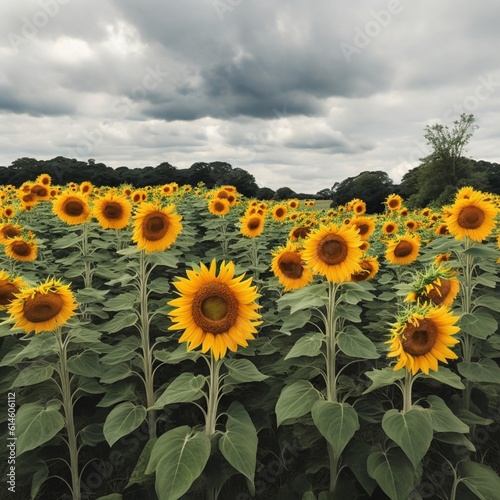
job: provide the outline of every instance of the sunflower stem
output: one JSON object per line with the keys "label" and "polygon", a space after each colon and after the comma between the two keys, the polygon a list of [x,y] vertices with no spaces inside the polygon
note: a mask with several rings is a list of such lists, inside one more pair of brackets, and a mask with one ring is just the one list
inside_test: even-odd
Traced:
{"label": "sunflower stem", "polygon": [[[472,307],[473,281],[474,261],[474,257],[468,253],[458,255],[463,265],[463,286],[461,291],[462,307],[463,314],[470,314]],[[463,362],[472,362],[474,349],[473,340],[470,335],[462,331],[463,336],[462,345]],[[471,382],[467,379],[465,379],[465,387],[462,402],[462,407],[467,410],[469,409],[471,396],[472,386]],[[465,250],[470,249],[475,243],[467,236],[465,237],[464,246]]]}
{"label": "sunflower stem", "polygon": [[217,417],[217,412],[219,399],[220,385],[220,368],[222,364],[222,359],[215,360],[212,352],[210,355],[209,368],[208,393],[208,400],[206,418],[205,432],[210,438],[215,434]]}
{"label": "sunflower stem", "polygon": [[55,333],[59,349],[59,367],[60,387],[68,440],[67,441],[70,458],[71,486],[73,500],[81,500],[79,468],[78,463],[78,456],[79,452],[75,427],[73,409],[73,399],[71,391],[71,382],[67,364],[67,350],[69,335],[63,341],[62,332],[59,327]]}
{"label": "sunflower stem", "polygon": [[[141,338],[141,347],[142,353],[144,382],[146,397],[146,407],[151,408],[154,404],[155,400],[154,393],[154,379],[153,364],[152,349],[150,345],[150,326],[149,322],[147,285],[148,279],[147,265],[145,251],[141,250],[139,253],[139,268],[138,273],[140,302],[139,319],[141,326],[140,330]],[[148,426],[150,439],[156,437],[156,412],[153,410],[148,410]]]}
{"label": "sunflower stem", "polygon": [[402,412],[403,414],[410,410],[412,406],[412,387],[414,378],[410,370],[405,369],[405,377],[403,382],[402,380],[402,385],[403,391],[402,389],[403,399],[403,407]]}
{"label": "sunflower stem", "polygon": [[[83,223],[82,236],[82,245],[81,250],[84,263],[84,273],[83,277],[84,281],[84,288],[92,288],[92,271],[90,258],[89,241],[89,223]],[[83,320],[89,319],[90,315],[87,310],[86,304],[82,304],[82,316]]]}
{"label": "sunflower stem", "polygon": [[337,319],[335,314],[336,296],[339,285],[331,282],[329,282],[328,295],[328,301],[326,319],[326,337],[327,353],[326,358],[327,388],[327,401],[337,402],[337,396],[336,383],[337,379],[336,374],[336,361],[335,357],[336,353],[336,321]]}

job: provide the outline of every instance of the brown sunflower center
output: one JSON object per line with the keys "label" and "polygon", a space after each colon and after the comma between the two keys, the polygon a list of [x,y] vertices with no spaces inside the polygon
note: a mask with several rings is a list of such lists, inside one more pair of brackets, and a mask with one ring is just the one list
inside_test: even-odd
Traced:
{"label": "brown sunflower center", "polygon": [[255,230],[259,228],[261,224],[261,218],[259,217],[253,217],[248,220],[247,225],[248,229],[253,230]]}
{"label": "brown sunflower center", "polygon": [[284,275],[291,279],[301,279],[304,269],[302,265],[301,255],[291,252],[287,252],[281,256],[278,264],[281,271]]}
{"label": "brown sunflower center", "polygon": [[432,289],[426,294],[430,301],[435,305],[439,305],[446,299],[449,294],[451,290],[451,281],[447,279],[441,279],[441,284],[439,285],[436,283]]}
{"label": "brown sunflower center", "polygon": [[13,238],[20,235],[21,233],[17,228],[10,226],[8,226],[3,229],[3,233],[4,237],[9,238]]}
{"label": "brown sunflower center", "polygon": [[399,200],[395,199],[391,199],[390,201],[389,199],[388,206],[393,209],[400,207],[399,206]]}
{"label": "brown sunflower center", "polygon": [[373,270],[373,266],[368,262],[364,261],[360,263],[362,270],[358,272],[352,274],[351,277],[352,281],[358,282],[367,280]]}
{"label": "brown sunflower center", "polygon": [[26,242],[22,241],[23,242],[16,242],[12,247],[12,251],[13,253],[22,257],[29,256],[31,252],[31,247]]}
{"label": "brown sunflower center", "polygon": [[285,215],[285,211],[284,209],[280,207],[281,208],[277,208],[275,213],[276,215],[276,217],[280,218],[284,216]]}
{"label": "brown sunflower center", "polygon": [[2,280],[0,283],[0,306],[4,306],[8,304],[15,298],[14,294],[19,292],[19,288],[13,284]]}
{"label": "brown sunflower center", "polygon": [[107,203],[103,210],[103,212],[104,216],[108,219],[118,219],[122,216],[123,212],[123,208],[122,207],[119,203],[115,202],[110,202],[108,203]]}
{"label": "brown sunflower center", "polygon": [[223,212],[225,209],[225,205],[223,202],[217,201],[214,204],[214,210],[217,212]]}
{"label": "brown sunflower center", "polygon": [[365,223],[360,223],[362,224],[356,224],[356,228],[357,227],[359,231],[359,235],[362,236],[366,235],[369,231],[369,225]]}
{"label": "brown sunflower center", "polygon": [[51,292],[44,294],[37,291],[33,297],[26,300],[23,307],[23,316],[29,321],[33,323],[39,323],[51,320],[59,314],[63,307],[63,299],[57,293]]}
{"label": "brown sunflower center", "polygon": [[418,326],[408,323],[403,333],[402,340],[402,346],[405,352],[413,356],[420,356],[424,355],[432,350],[436,342],[438,335],[438,329],[435,323],[431,320],[425,318],[419,322]]}
{"label": "brown sunflower center", "polygon": [[309,233],[310,233],[310,228],[306,227],[298,227],[293,230],[293,237],[295,237],[297,239],[302,238],[306,238]]}
{"label": "brown sunflower center", "polygon": [[337,235],[329,234],[322,239],[319,244],[317,250],[318,258],[328,265],[337,265],[343,262],[346,258],[348,254],[348,250],[346,242],[341,236]]}
{"label": "brown sunflower center", "polygon": [[164,237],[167,232],[169,228],[169,223],[168,218],[165,214],[156,211],[146,215],[142,224],[143,233],[143,237],[147,240],[152,241],[157,241]]}
{"label": "brown sunflower center", "polygon": [[485,219],[485,215],[483,211],[479,207],[471,205],[472,206],[467,206],[462,209],[458,217],[458,222],[459,226],[465,229],[476,229],[480,227],[483,223]]}
{"label": "brown sunflower center", "polygon": [[400,258],[409,256],[412,253],[413,249],[413,245],[409,242],[405,240],[401,240],[397,245],[394,250],[394,254],[396,257],[400,257]]}
{"label": "brown sunflower center", "polygon": [[63,210],[67,215],[75,217],[81,216],[84,212],[85,208],[83,203],[79,200],[77,199],[71,198],[64,203]]}
{"label": "brown sunflower center", "polygon": [[238,301],[230,289],[226,284],[217,282],[213,282],[202,285],[196,294],[193,300],[192,309],[193,318],[196,325],[206,332],[214,334],[219,334],[228,331],[236,322],[238,315]]}
{"label": "brown sunflower center", "polygon": [[46,187],[41,185],[36,185],[31,188],[31,193],[41,197],[44,197],[48,195],[48,191]]}

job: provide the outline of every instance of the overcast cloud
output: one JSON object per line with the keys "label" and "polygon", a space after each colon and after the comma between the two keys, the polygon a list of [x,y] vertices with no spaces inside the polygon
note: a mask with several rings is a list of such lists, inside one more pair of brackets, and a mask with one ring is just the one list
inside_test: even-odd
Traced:
{"label": "overcast cloud", "polygon": [[497,0],[361,0],[269,1],[249,0],[25,0],[0,3],[0,164],[7,166],[22,156],[47,159],[60,155],[83,160],[93,158],[110,166],[139,167],[167,162],[184,169],[196,162],[227,161],[252,173],[260,186],[289,187],[298,192],[314,192],[366,170],[385,170],[395,183],[429,151],[423,139],[424,126],[438,122],[450,125],[462,112],[475,114],[478,127],[466,153],[477,160],[499,161],[500,77],[500,5]]}

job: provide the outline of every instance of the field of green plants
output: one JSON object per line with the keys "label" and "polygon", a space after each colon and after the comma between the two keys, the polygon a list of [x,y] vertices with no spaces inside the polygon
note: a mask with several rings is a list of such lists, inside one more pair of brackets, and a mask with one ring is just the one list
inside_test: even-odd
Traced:
{"label": "field of green plants", "polygon": [[19,187],[0,185],[0,338],[1,433],[3,449],[1,499],[219,499],[224,500],[269,499],[305,500],[348,499],[497,499],[500,491],[500,337],[498,332],[500,264],[499,197],[466,187],[457,192],[453,205],[411,211],[397,194],[388,197],[384,214],[366,215],[363,199],[333,208],[303,200],[263,201],[244,198],[231,185],[209,190],[203,186],[97,187],[88,182],[58,186],[45,174]]}

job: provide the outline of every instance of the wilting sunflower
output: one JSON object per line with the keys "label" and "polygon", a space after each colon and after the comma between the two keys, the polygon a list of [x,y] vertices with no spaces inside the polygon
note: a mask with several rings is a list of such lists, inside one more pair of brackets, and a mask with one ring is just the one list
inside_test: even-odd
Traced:
{"label": "wilting sunflower", "polygon": [[431,370],[438,371],[438,360],[447,363],[447,359],[456,359],[457,355],[448,348],[456,344],[460,341],[453,337],[460,329],[454,324],[459,320],[459,316],[453,316],[452,312],[445,306],[438,306],[429,305],[425,306],[418,306],[405,312],[399,320],[391,328],[391,339],[385,343],[390,344],[388,357],[398,357],[394,370],[405,368],[414,375],[420,370],[426,374]]}
{"label": "wilting sunflower", "polygon": [[225,215],[229,213],[230,205],[228,200],[223,198],[214,198],[209,201],[208,206],[208,211],[214,215],[220,216]]}
{"label": "wilting sunflower", "polygon": [[375,221],[371,218],[366,216],[362,216],[351,219],[351,223],[358,231],[359,236],[363,240],[368,240],[371,235],[375,229]]}
{"label": "wilting sunflower", "polygon": [[411,235],[408,233],[401,237],[398,237],[389,242],[388,241],[385,257],[391,264],[402,265],[406,265],[415,261],[419,255],[420,243],[420,239],[418,235]]}
{"label": "wilting sunflower", "polygon": [[351,226],[341,226],[340,228],[335,225],[321,226],[309,235],[304,242],[304,249],[302,256],[314,274],[319,274],[325,276],[328,281],[337,283],[350,281],[351,275],[362,270],[359,263],[362,256],[362,251],[359,247],[362,241],[358,234],[357,230]]}
{"label": "wilting sunflower", "polygon": [[437,266],[441,265],[442,263],[450,261],[452,256],[451,253],[441,253],[437,255],[434,260],[434,265]]}
{"label": "wilting sunflower", "polygon": [[11,239],[6,242],[4,248],[6,255],[13,259],[20,261],[28,262],[33,261],[37,258],[37,254],[38,246],[34,241],[30,240],[26,240],[21,237],[16,237]]}
{"label": "wilting sunflower", "polygon": [[15,298],[15,294],[19,293],[20,289],[27,286],[21,277],[14,278],[2,270],[0,270],[0,310],[5,309]]}
{"label": "wilting sunflower", "polygon": [[43,283],[36,287],[23,288],[20,293],[16,294],[16,298],[10,303],[8,309],[11,319],[15,320],[15,328],[22,328],[28,333],[33,331],[37,334],[44,331],[52,331],[63,325],[74,315],[77,304],[73,295],[68,285],[64,285],[59,281],[54,278],[49,278]]}
{"label": "wilting sunflower", "polygon": [[189,351],[194,349],[201,345],[203,354],[211,350],[213,357],[217,360],[225,356],[228,349],[234,353],[239,346],[246,347],[249,339],[253,341],[257,326],[261,324],[261,316],[257,311],[259,305],[255,302],[259,296],[256,291],[256,287],[251,285],[252,279],[243,280],[244,274],[234,278],[234,263],[222,261],[217,275],[217,265],[214,258],[208,269],[204,264],[200,264],[200,271],[187,270],[187,278],[179,278],[173,284],[181,296],[168,302],[174,309],[169,315],[174,324],[168,330],[185,330],[178,342],[187,342],[187,347]]}
{"label": "wilting sunflower", "polygon": [[285,205],[279,204],[281,205],[277,205],[272,208],[272,218],[277,221],[284,221],[287,215],[287,208]]}
{"label": "wilting sunflower", "polygon": [[88,203],[87,197],[77,192],[64,192],[56,197],[53,201],[52,209],[54,214],[58,216],[63,221],[71,225],[75,225],[87,222],[91,216],[91,209]]}
{"label": "wilting sunflower", "polygon": [[493,202],[485,201],[483,193],[475,191],[471,193],[468,198],[461,198],[457,199],[451,209],[451,213],[446,219],[449,232],[457,239],[462,239],[467,236],[474,241],[480,242],[487,238],[495,226],[495,218],[498,211]]}
{"label": "wilting sunflower", "polygon": [[411,291],[404,300],[410,302],[431,303],[437,306],[451,306],[459,291],[460,287],[460,283],[456,276],[456,272],[450,268],[442,266],[437,267],[431,266],[424,272],[419,274],[418,278],[414,281],[411,287]]}
{"label": "wilting sunflower", "polygon": [[274,274],[278,279],[281,285],[283,285],[285,292],[297,289],[302,288],[311,282],[313,278],[312,272],[305,265],[302,258],[302,254],[298,246],[288,241],[285,247],[280,247],[273,252],[273,258],[271,264],[271,268]]}
{"label": "wilting sunflower", "polygon": [[372,279],[377,273],[379,269],[379,263],[377,257],[365,257],[360,261],[360,265],[362,270],[351,275],[351,281],[357,282],[362,281],[366,281]]}
{"label": "wilting sunflower", "polygon": [[130,222],[130,218],[132,210],[132,206],[130,202],[125,196],[116,194],[112,192],[108,192],[106,195],[94,200],[93,215],[98,221],[100,225],[103,229],[122,229],[128,226]]}
{"label": "wilting sunflower", "polygon": [[249,238],[254,238],[260,236],[263,230],[264,226],[264,217],[256,213],[256,214],[248,216],[243,217],[240,219],[241,225],[240,232],[245,236]]}
{"label": "wilting sunflower", "polygon": [[174,243],[182,229],[181,216],[174,212],[176,205],[170,205],[163,208],[159,205],[148,202],[142,202],[133,218],[134,219],[132,240],[138,244],[138,248],[147,252],[160,252],[168,248]]}

